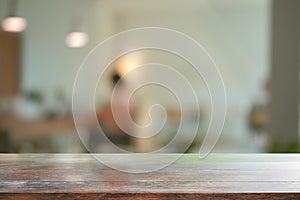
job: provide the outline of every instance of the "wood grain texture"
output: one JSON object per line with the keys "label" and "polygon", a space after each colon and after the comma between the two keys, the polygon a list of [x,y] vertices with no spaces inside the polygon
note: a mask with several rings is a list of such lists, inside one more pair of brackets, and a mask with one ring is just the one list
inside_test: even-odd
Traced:
{"label": "wood grain texture", "polygon": [[[165,199],[300,199],[300,154],[294,154],[212,154],[203,160],[199,160],[196,154],[186,154],[170,166],[155,172],[139,174],[128,174],[111,169],[105,166],[88,154],[0,154],[0,199],[56,199],[60,198],[71,199]],[[119,160],[125,164],[124,155],[118,154],[106,154],[107,158],[114,160]],[[134,163],[134,158],[129,162]]]}

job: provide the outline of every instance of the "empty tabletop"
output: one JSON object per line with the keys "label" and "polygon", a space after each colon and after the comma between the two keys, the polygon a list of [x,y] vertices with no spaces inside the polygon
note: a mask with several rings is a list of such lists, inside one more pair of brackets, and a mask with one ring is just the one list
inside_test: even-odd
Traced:
{"label": "empty tabletop", "polygon": [[[106,166],[89,154],[0,154],[0,199],[56,199],[60,198],[73,199],[176,199],[300,199],[300,154],[212,154],[201,160],[197,154],[185,154],[169,166],[156,171],[145,173],[125,173]],[[106,159],[110,159],[123,165],[136,163],[135,157],[129,158],[123,154],[105,154]],[[151,160],[139,164],[147,166],[151,164]]]}

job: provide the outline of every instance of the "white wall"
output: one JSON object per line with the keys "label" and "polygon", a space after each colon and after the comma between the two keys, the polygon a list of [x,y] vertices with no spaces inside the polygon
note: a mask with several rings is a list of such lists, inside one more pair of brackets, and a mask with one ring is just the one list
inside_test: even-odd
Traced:
{"label": "white wall", "polygon": [[[17,14],[26,18],[28,25],[27,30],[20,35],[23,37],[22,66],[22,87],[24,91],[35,89],[42,91],[46,98],[48,106],[52,107],[55,100],[54,94],[58,89],[62,89],[71,98],[73,84],[77,70],[83,60],[91,49],[97,44],[107,37],[112,34],[110,26],[112,25],[111,18],[100,1],[70,0],[22,0],[18,4]],[[73,19],[78,16],[83,16],[83,25],[82,30],[88,32],[90,38],[90,42],[86,47],[78,49],[70,49],[65,44],[65,38],[68,32],[72,29],[71,24]],[[0,0],[0,16],[2,20],[6,14],[8,1]]]}
{"label": "white wall", "polygon": [[[128,0],[119,1],[102,0],[21,0],[17,13],[25,17],[28,22],[28,28],[23,34],[23,51],[22,86],[23,90],[36,89],[42,90],[46,96],[48,106],[54,105],[54,92],[61,87],[69,97],[72,92],[72,88],[77,69],[89,51],[100,42],[114,33],[131,28],[150,26],[166,27],[180,31],[192,37],[206,48],[218,66],[224,79],[228,100],[228,115],[222,138],[223,144],[227,141],[239,141],[240,146],[246,144],[247,132],[245,117],[247,109],[268,72],[269,33],[270,15],[269,17],[270,0],[200,0],[178,1],[180,0],[152,1]],[[72,17],[78,15],[84,16],[84,30],[88,32],[90,39],[89,45],[81,49],[71,49],[65,46],[64,39],[69,30]],[[202,100],[202,107],[209,105],[207,93],[202,81],[193,76],[193,72],[185,71],[186,75],[190,78],[192,82],[199,85],[198,95]],[[174,66],[184,64],[172,56],[163,55],[155,57],[157,60]],[[0,0],[0,16],[2,20],[5,15],[6,0]]]}
{"label": "white wall", "polygon": [[[204,0],[200,1],[188,1],[182,2],[178,1],[153,8],[154,2],[136,5],[136,1],[129,1],[125,9],[120,9],[116,4],[115,7],[121,10],[118,17],[119,31],[134,28],[152,26],[164,27],[180,31],[192,37],[206,48],[218,66],[224,79],[228,100],[228,108],[227,119],[221,139],[220,146],[228,144],[235,150],[242,149],[248,144],[249,134],[247,123],[247,116],[249,112],[249,108],[262,84],[268,75],[269,67],[269,56],[270,18],[269,13],[270,5],[270,1],[266,0],[251,0],[246,1],[232,0]],[[149,61],[157,60],[174,67],[189,78],[194,85],[198,85],[198,90],[196,91],[201,103],[201,107],[205,110],[206,120],[203,126],[207,127],[208,123],[209,103],[209,97],[202,80],[195,76],[189,65],[172,56],[168,55],[150,56]],[[171,101],[169,98],[160,97],[153,91],[148,97],[153,97],[161,102]],[[191,7],[186,7],[189,2]],[[182,65],[186,68],[182,71]]]}

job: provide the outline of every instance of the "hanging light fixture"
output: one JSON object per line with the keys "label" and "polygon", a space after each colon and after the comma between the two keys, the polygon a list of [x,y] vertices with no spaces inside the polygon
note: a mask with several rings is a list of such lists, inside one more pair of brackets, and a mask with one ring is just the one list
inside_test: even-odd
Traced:
{"label": "hanging light fixture", "polygon": [[[66,40],[65,41],[67,46],[71,48],[78,48],[83,47],[87,45],[89,41],[89,37],[88,34],[82,31],[72,31],[66,36]],[[82,25],[82,19],[79,17],[75,17],[77,18],[74,18],[72,25],[73,30],[78,30],[83,29],[79,27]]]}
{"label": "hanging light fixture", "polygon": [[17,6],[18,1],[16,0],[13,0],[9,1],[9,11],[10,15],[3,20],[1,26],[2,24],[2,29],[7,32],[21,32],[25,30],[27,25],[27,22],[25,18],[21,17],[19,17],[14,14]]}
{"label": "hanging light fixture", "polygon": [[78,48],[83,47],[88,43],[89,39],[87,34],[83,32],[71,32],[67,35],[66,40],[67,47],[68,46],[72,48]]}

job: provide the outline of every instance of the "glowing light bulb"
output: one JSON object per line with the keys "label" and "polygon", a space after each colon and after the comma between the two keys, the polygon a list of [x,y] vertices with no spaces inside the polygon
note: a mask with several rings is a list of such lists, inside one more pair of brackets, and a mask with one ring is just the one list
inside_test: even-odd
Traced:
{"label": "glowing light bulb", "polygon": [[88,35],[86,33],[82,32],[72,32],[68,34],[66,38],[66,42],[67,46],[71,47],[72,48],[78,48],[83,47],[88,43],[89,39]]}
{"label": "glowing light bulb", "polygon": [[21,32],[25,30],[27,25],[27,22],[25,18],[19,17],[6,17],[2,22],[2,29],[7,32]]}

